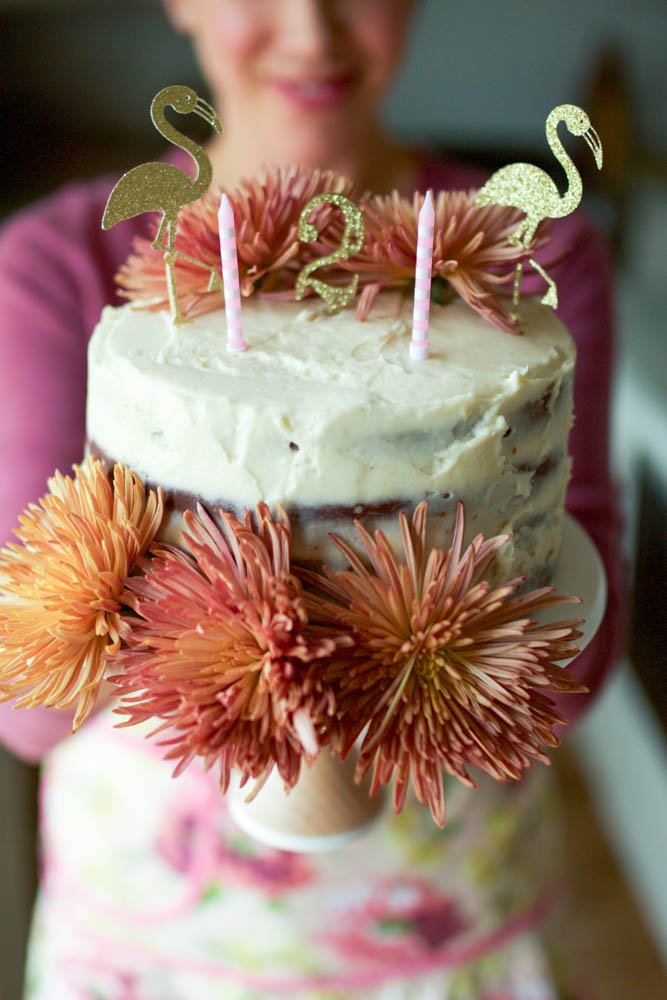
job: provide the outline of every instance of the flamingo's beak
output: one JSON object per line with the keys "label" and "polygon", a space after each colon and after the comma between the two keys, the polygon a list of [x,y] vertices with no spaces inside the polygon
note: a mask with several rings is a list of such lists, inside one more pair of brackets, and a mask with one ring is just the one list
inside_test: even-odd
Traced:
{"label": "flamingo's beak", "polygon": [[213,107],[206,101],[202,98],[198,97],[193,111],[201,117],[213,128],[220,134],[222,134],[222,125],[219,116]]}
{"label": "flamingo's beak", "polygon": [[584,134],[584,138],[594,155],[596,164],[599,170],[602,168],[603,158],[602,144],[598,134],[591,126]]}

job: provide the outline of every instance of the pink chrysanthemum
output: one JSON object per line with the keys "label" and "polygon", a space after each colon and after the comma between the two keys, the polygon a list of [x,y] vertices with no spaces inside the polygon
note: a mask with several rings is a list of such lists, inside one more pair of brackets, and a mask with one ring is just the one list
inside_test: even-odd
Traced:
{"label": "pink chrysanthemum", "polygon": [[0,553],[0,701],[23,693],[17,705],[65,708],[77,703],[73,729],[77,728],[93,708],[110,657],[116,654],[131,629],[124,610],[125,580],[153,539],[163,517],[162,492],[146,494],[140,479],[127,468],[116,464],[112,484],[100,462],[90,458],[75,468],[75,478],[56,473],[48,483],[50,491],[19,518],[21,526],[15,533],[24,545],[8,544]]}
{"label": "pink chrysanthemum", "polygon": [[[239,186],[229,197],[234,211],[241,292],[245,297],[260,289],[264,294],[279,291],[291,293],[299,271],[306,261],[326,252],[319,243],[299,244],[298,224],[301,211],[311,198],[322,192],[335,192],[350,195],[353,185],[346,178],[331,171],[312,171],[297,167],[286,168],[270,167],[256,178],[242,180]],[[179,214],[176,249],[199,260],[209,268],[221,269],[218,223],[218,210],[223,189],[213,186],[201,199],[184,207]],[[136,238],[131,256],[116,275],[121,295],[154,310],[169,309],[163,252],[152,249],[152,239]],[[175,270],[177,291],[181,313],[191,317],[220,309],[224,304],[222,292],[208,292],[209,271],[177,257]],[[326,230],[337,211],[324,204],[314,211],[312,219],[319,229]]]}
{"label": "pink chrysanthemum", "polygon": [[442,826],[445,820],[443,770],[474,787],[465,767],[472,763],[500,780],[517,779],[533,758],[548,763],[542,747],[559,745],[552,726],[565,722],[544,692],[585,690],[556,662],[575,655],[578,619],[540,626],[529,618],[538,609],[565,603],[577,603],[577,598],[556,595],[551,587],[514,597],[521,580],[513,580],[495,588],[483,579],[497,551],[509,538],[503,535],[486,540],[479,534],[463,552],[464,506],[459,504],[451,550],[425,549],[427,503],[418,505],[411,522],[401,514],[404,561],[399,561],[381,531],[372,538],[359,523],[356,528],[371,566],[370,570],[343,540],[333,538],[352,568],[343,572],[327,571],[327,578],[304,571],[304,578],[328,597],[309,596],[310,615],[323,623],[351,632],[354,647],[347,659],[339,658],[328,667],[328,676],[336,689],[342,737],[337,748],[344,756],[361,735],[358,778],[374,767],[371,794],[394,777],[394,808],[400,811],[411,779],[418,799],[429,806],[436,822]]}
{"label": "pink chrysanthemum", "polygon": [[239,768],[242,784],[250,778],[258,779],[256,793],[275,765],[287,786],[297,783],[302,758],[312,760],[328,737],[326,724],[334,715],[335,705],[332,688],[325,683],[318,661],[334,653],[341,642],[309,623],[301,585],[290,569],[290,524],[282,508],[275,522],[265,504],[258,504],[256,532],[247,511],[243,524],[221,509],[222,532],[200,506],[198,517],[187,511],[183,541],[191,554],[166,546],[155,546],[144,578],[130,581],[139,618],[129,648],[117,658],[123,672],[114,678],[124,699],[118,711],[130,716],[126,726],[154,717],[163,721],[155,733],[169,732],[162,744],[170,748],[165,757],[180,760],[175,773],[180,773],[197,754],[208,767],[219,764],[221,787],[227,789],[232,768]]}
{"label": "pink chrysanthemum", "polygon": [[[517,323],[506,313],[497,297],[498,289],[512,279],[517,261],[530,258],[545,242],[544,227],[540,227],[536,239],[528,249],[517,247],[508,240],[519,226],[523,213],[518,209],[495,206],[481,206],[475,203],[476,191],[440,191],[435,198],[435,232],[433,249],[432,294],[446,294],[445,281],[468,304],[497,327],[508,332],[518,332]],[[363,209],[366,225],[366,235],[361,252],[341,266],[360,272],[360,285],[364,288],[357,309],[358,319],[366,318],[379,291],[387,287],[413,287],[417,241],[418,216],[425,197],[417,192],[411,202],[395,193],[389,196],[376,196],[364,202]]]}

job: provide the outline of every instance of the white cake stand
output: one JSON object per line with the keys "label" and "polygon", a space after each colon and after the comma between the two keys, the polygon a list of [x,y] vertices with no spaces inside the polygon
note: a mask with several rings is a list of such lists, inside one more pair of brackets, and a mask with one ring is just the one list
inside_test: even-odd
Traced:
{"label": "white cake stand", "polygon": [[536,617],[545,622],[561,620],[566,617],[585,618],[585,624],[579,628],[583,634],[577,644],[581,653],[586,648],[597,632],[605,612],[607,600],[607,584],[605,570],[597,549],[584,528],[570,515],[565,513],[562,545],[551,583],[560,594],[575,594],[582,599],[582,606],[570,605],[560,606],[542,611]]}
{"label": "white cake stand", "polygon": [[[356,761],[351,753],[345,764],[324,750],[310,768],[305,768],[297,785],[287,794],[275,769],[260,793],[249,804],[245,801],[250,785],[243,789],[233,785],[228,794],[230,813],[243,832],[262,843],[281,850],[309,853],[338,849],[373,827],[385,810],[389,798],[383,788],[371,799],[368,794],[369,780],[357,786],[353,779]],[[566,513],[561,550],[552,582],[558,593],[578,595],[582,600],[582,606],[565,605],[541,611],[537,617],[544,622],[561,620],[565,617],[586,618],[578,644],[581,652],[590,643],[601,623],[606,606],[607,588],[604,568],[596,548],[587,533],[571,516]]]}

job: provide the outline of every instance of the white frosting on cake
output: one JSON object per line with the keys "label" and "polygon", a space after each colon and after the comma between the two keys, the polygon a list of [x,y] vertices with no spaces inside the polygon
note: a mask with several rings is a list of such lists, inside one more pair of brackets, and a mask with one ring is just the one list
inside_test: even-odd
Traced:
{"label": "white frosting on cake", "polygon": [[[90,343],[87,423],[89,439],[106,454],[121,460],[150,481],[242,507],[262,500],[309,506],[368,503],[440,493],[467,494],[503,475],[505,460],[499,443],[508,429],[508,416],[573,374],[574,350],[570,337],[551,310],[531,302],[522,304],[525,335],[516,337],[497,330],[460,301],[431,308],[431,358],[418,363],[408,359],[410,301],[393,294],[380,296],[369,320],[361,324],[349,309],[330,318],[320,306],[247,300],[242,304],[247,351],[236,355],[226,351],[224,313],[214,313],[174,329],[167,312],[150,313],[129,307],[106,308]],[[519,443],[533,457],[563,446],[570,418],[565,419],[540,428],[537,442],[526,425]]]}

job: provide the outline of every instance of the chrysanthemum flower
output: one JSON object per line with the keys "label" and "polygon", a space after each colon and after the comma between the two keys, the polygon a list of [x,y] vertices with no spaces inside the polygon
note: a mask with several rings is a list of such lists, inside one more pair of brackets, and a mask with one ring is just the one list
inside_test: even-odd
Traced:
{"label": "chrysanthemum flower", "polygon": [[[508,332],[518,332],[518,324],[506,313],[497,297],[498,290],[512,279],[517,261],[530,258],[545,242],[545,228],[541,226],[530,248],[517,247],[509,240],[518,227],[524,213],[517,209],[497,206],[481,206],[475,203],[476,191],[441,191],[436,195],[432,282],[432,294],[447,294],[446,282],[463,300],[497,327]],[[361,252],[340,265],[360,273],[360,285],[363,289],[357,308],[358,319],[366,318],[379,291],[386,287],[413,286],[417,242],[418,216],[425,197],[417,192],[411,201],[395,193],[389,196],[376,196],[362,203],[367,232]]]}
{"label": "chrysanthemum flower", "polygon": [[19,518],[21,527],[14,531],[24,545],[8,544],[0,554],[0,700],[22,695],[16,706],[46,706],[64,708],[77,703],[73,729],[77,728],[93,708],[108,662],[130,630],[123,612],[124,578],[131,574],[138,559],[152,541],[163,517],[162,493],[146,495],[140,479],[123,465],[115,466],[112,485],[100,461],[89,459],[75,468],[74,478],[57,473],[48,482],[50,491]]}
{"label": "chrysanthemum flower", "polygon": [[542,747],[559,745],[552,725],[565,722],[544,692],[585,690],[556,662],[576,654],[579,619],[539,626],[529,617],[538,609],[564,603],[577,603],[579,599],[556,595],[551,587],[514,597],[520,579],[493,588],[484,578],[498,550],[510,536],[502,535],[486,540],[479,534],[463,552],[464,506],[459,504],[451,550],[425,549],[427,503],[419,504],[411,521],[400,515],[404,562],[399,560],[381,531],[372,538],[360,524],[356,526],[371,568],[342,540],[333,538],[351,566],[344,572],[327,571],[327,578],[303,571],[304,579],[328,596],[308,598],[311,618],[352,632],[353,654],[333,661],[328,674],[336,689],[341,733],[338,749],[344,757],[358,737],[362,738],[357,773],[359,779],[373,766],[371,794],[394,777],[394,809],[402,809],[410,779],[420,802],[428,805],[437,824],[445,824],[443,769],[469,786],[475,786],[465,767],[472,763],[499,780],[517,779],[533,759],[550,762]]}
{"label": "chrysanthemum flower", "polygon": [[[264,294],[279,291],[291,293],[299,271],[305,262],[326,252],[319,243],[299,244],[298,223],[301,210],[314,195],[324,192],[335,192],[350,195],[353,185],[346,178],[331,171],[313,171],[298,167],[285,168],[269,167],[256,178],[243,180],[229,198],[234,211],[241,295],[248,296],[260,289]],[[135,239],[132,254],[117,274],[120,294],[153,310],[169,309],[163,252],[151,247],[157,228],[155,223],[152,239]],[[218,219],[219,204],[223,189],[213,186],[199,200],[184,207],[179,214],[176,249],[199,260],[208,267],[221,271]],[[208,292],[209,271],[177,257],[175,269],[177,291],[181,312],[191,317],[220,309],[224,304],[223,292]],[[312,220],[319,229],[326,230],[331,223],[335,233],[341,228],[335,223],[336,210],[324,204],[313,212]]]}
{"label": "chrysanthemum flower", "polygon": [[331,687],[325,684],[318,661],[334,653],[342,641],[309,623],[301,585],[290,569],[290,523],[281,508],[276,522],[264,503],[258,505],[256,531],[248,511],[243,523],[220,509],[222,531],[200,506],[198,516],[186,511],[183,541],[190,553],[166,546],[154,546],[145,577],[130,581],[139,617],[130,647],[117,658],[123,670],[115,679],[123,698],[119,711],[128,715],[127,726],[153,717],[163,721],[153,733],[169,732],[161,744],[170,747],[165,757],[179,760],[175,773],[179,773],[199,754],[207,767],[219,765],[222,790],[227,790],[232,768],[239,768],[242,784],[250,778],[258,779],[256,793],[275,765],[287,786],[293,786],[298,778],[302,758],[313,760],[326,736],[327,723],[334,715],[335,704]]}

